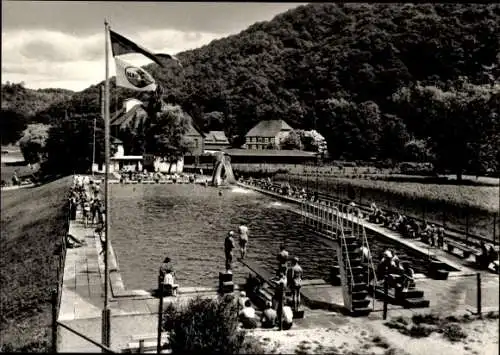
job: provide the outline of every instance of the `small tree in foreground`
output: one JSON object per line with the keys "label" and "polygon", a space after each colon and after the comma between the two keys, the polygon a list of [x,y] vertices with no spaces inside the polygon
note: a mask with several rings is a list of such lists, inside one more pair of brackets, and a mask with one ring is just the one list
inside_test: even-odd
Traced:
{"label": "small tree in foreground", "polygon": [[215,300],[211,299],[194,298],[185,306],[177,306],[170,304],[164,312],[164,318],[163,329],[170,332],[170,344],[173,354],[182,353],[217,354],[262,353],[262,349],[257,346],[245,341],[245,332],[238,329],[238,307],[233,296],[226,296]]}

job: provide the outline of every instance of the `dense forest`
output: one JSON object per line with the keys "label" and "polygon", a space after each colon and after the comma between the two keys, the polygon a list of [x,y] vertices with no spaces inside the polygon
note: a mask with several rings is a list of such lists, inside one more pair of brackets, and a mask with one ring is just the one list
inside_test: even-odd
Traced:
{"label": "dense forest", "polygon": [[[167,102],[179,104],[200,127],[213,130],[224,129],[235,145],[242,143],[242,136],[259,120],[281,118],[297,129],[317,129],[327,140],[330,157],[339,159],[416,160],[436,161],[437,165],[454,172],[498,170],[499,142],[498,109],[500,102],[500,42],[500,5],[490,4],[322,4],[305,5],[278,15],[272,21],[256,23],[238,34],[214,41],[203,47],[178,54],[183,68],[174,65],[163,68],[153,63],[146,68],[165,89]],[[64,120],[65,114],[99,113],[99,83],[37,113],[36,119],[41,122]],[[130,97],[148,100],[148,94],[140,94],[116,87],[112,79],[112,111],[119,108],[123,99]]]}
{"label": "dense forest", "polygon": [[22,133],[27,127],[29,123],[50,123],[50,119],[46,118],[43,122],[40,119],[40,113],[53,105],[66,101],[72,96],[73,92],[65,89],[53,89],[49,88],[36,90],[25,88],[23,83],[12,83],[8,82],[1,85],[1,108],[0,123],[1,141],[2,145],[15,143],[21,137]]}
{"label": "dense forest", "polygon": [[2,95],[1,106],[1,110],[13,110],[25,116],[30,122],[35,120],[35,116],[55,104],[66,101],[72,96],[74,92],[66,89],[59,89],[47,88],[35,90],[24,87],[24,83],[12,83],[8,82],[1,85],[1,97]]}

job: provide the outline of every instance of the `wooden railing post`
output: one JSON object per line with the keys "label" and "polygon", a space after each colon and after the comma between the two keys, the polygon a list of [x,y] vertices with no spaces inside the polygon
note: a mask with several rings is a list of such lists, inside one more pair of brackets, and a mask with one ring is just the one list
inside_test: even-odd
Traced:
{"label": "wooden railing post", "polygon": [[383,313],[383,320],[387,320],[388,302],[389,297],[388,292],[388,278],[389,277],[385,276],[384,281],[384,294]]}
{"label": "wooden railing post", "polygon": [[481,274],[479,273],[477,273],[477,312],[479,317],[481,318],[482,316],[482,302],[481,283]]}
{"label": "wooden railing post", "polygon": [[58,291],[53,289],[51,292],[52,314],[52,337],[51,352],[56,353],[57,353],[58,329],[57,321],[58,313]]}
{"label": "wooden railing post", "polygon": [[496,243],[496,226],[497,222],[496,219],[496,215],[494,215],[493,218],[493,243]]}
{"label": "wooden railing post", "polygon": [[466,241],[468,241],[469,233],[469,214],[468,209],[465,210],[466,216],[465,215],[466,219]]}
{"label": "wooden railing post", "polygon": [[158,288],[160,300],[159,298],[158,320],[157,349],[157,353],[160,354],[161,352],[161,337],[162,331],[163,309],[163,281],[161,275],[159,275],[158,280]]}
{"label": "wooden railing post", "polygon": [[[110,325],[110,310],[109,308],[107,309],[103,309],[102,314],[102,336],[103,342],[106,347],[110,347],[110,331],[109,333]],[[104,349],[102,349],[102,352],[108,352]]]}

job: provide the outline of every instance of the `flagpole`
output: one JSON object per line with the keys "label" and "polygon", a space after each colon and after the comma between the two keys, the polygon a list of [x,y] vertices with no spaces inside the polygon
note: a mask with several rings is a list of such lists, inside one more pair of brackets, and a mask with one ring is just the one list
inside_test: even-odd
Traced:
{"label": "flagpole", "polygon": [[108,57],[109,47],[108,40],[109,26],[106,18],[104,22],[105,26],[105,76],[104,101],[104,113],[105,135],[105,176],[104,180],[105,194],[105,244],[104,261],[105,265],[104,292],[104,306],[103,313],[102,340],[103,344],[109,347],[110,345],[110,312],[108,306],[109,269],[108,264],[109,242],[110,238],[109,227],[109,220],[110,216],[109,207],[109,188],[108,181],[110,158],[110,133],[109,116],[110,112],[109,107],[109,62]]}
{"label": "flagpole", "polygon": [[[94,173],[95,157],[95,142],[96,122],[96,115],[94,115],[93,126],[93,144],[92,161],[92,165],[91,169],[92,177],[94,177]],[[101,116],[103,107],[102,102],[103,93],[102,86],[100,88],[99,102],[101,107]]]}

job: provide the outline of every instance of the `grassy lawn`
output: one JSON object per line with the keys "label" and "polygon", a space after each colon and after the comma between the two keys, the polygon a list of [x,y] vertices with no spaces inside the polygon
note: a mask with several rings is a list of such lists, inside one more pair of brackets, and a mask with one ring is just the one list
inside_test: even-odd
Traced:
{"label": "grassy lawn", "polygon": [[359,179],[343,179],[335,179],[342,183],[365,188],[369,188],[393,193],[408,197],[419,198],[423,198],[436,201],[441,201],[460,206],[477,208],[493,212],[498,211],[499,205],[498,193],[499,191],[499,186],[476,186],[462,185],[440,184],[432,184],[413,182],[402,182]]}
{"label": "grassy lawn", "polygon": [[71,180],[66,177],[36,188],[30,188],[13,191],[4,191],[1,195],[1,230],[0,275],[1,316],[0,321],[0,345],[8,350],[29,351],[50,351],[47,347],[50,343],[51,335],[50,331],[51,317],[50,290],[57,287],[57,272],[56,268],[58,257],[54,253],[63,236],[67,231],[67,212],[66,199]]}
{"label": "grassy lawn", "polygon": [[277,174],[273,180],[280,182],[288,181],[293,185],[307,186],[314,191],[317,187],[320,191],[345,200],[354,199],[357,203],[368,205],[374,201],[383,209],[398,211],[407,215],[428,220],[434,223],[443,224],[447,227],[492,239],[495,231],[495,237],[498,242],[500,230],[500,218],[498,218],[499,200],[499,186],[489,185],[476,186],[472,185],[439,184],[412,182],[402,182],[353,178],[338,178],[323,176],[317,179],[313,176],[306,177],[295,175]]}

